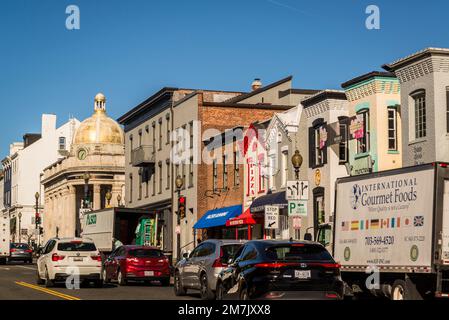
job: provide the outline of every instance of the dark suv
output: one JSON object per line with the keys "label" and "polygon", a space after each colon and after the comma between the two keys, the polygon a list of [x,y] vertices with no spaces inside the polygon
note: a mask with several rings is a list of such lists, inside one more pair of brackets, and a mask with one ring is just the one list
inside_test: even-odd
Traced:
{"label": "dark suv", "polygon": [[10,252],[9,261],[22,261],[26,263],[32,263],[33,260],[32,253],[33,252],[31,248],[28,244],[24,243],[11,243],[10,246]]}
{"label": "dark suv", "polygon": [[216,295],[218,300],[227,298],[247,300],[252,299],[308,299],[312,300],[333,299],[343,299],[343,282],[340,275],[340,265],[336,263],[330,254],[321,244],[307,241],[296,242],[292,241],[261,240],[259,241],[251,241],[244,245],[236,255],[234,260],[220,274],[217,281]]}

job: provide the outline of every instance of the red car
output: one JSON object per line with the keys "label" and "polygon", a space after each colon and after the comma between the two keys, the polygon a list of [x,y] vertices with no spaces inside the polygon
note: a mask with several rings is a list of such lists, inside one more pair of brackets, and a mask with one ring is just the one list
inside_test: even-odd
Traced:
{"label": "red car", "polygon": [[164,255],[162,251],[157,248],[144,246],[125,245],[114,250],[110,256],[105,260],[103,268],[103,279],[105,283],[108,283],[115,279],[120,285],[126,285],[128,281],[143,281],[148,282],[158,280],[164,286],[168,286],[170,282],[170,274],[169,259]]}

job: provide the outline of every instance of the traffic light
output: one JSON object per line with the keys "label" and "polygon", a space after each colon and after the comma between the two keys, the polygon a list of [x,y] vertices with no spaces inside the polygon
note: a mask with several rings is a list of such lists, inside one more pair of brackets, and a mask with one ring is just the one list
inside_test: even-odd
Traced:
{"label": "traffic light", "polygon": [[180,196],[178,202],[178,213],[181,219],[185,218],[186,212],[186,197],[182,196]]}
{"label": "traffic light", "polygon": [[36,225],[40,225],[41,223],[41,218],[39,213],[36,213],[35,216],[35,221]]}

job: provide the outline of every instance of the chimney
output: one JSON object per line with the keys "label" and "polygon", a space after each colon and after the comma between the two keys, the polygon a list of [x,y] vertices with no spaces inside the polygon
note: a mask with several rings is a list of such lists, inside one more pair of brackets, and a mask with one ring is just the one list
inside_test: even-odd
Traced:
{"label": "chimney", "polygon": [[258,90],[258,89],[262,87],[262,83],[260,78],[256,78],[256,80],[255,78],[251,85],[252,91]]}
{"label": "chimney", "polygon": [[45,138],[51,136],[56,130],[56,115],[52,114],[43,114],[42,117],[42,121],[41,136]]}

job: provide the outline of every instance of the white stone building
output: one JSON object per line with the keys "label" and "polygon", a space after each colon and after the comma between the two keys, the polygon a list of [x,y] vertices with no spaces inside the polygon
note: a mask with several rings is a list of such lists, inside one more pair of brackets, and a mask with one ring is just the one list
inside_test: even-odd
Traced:
{"label": "white stone building", "polygon": [[35,207],[36,201],[35,194],[39,193],[38,203],[40,212],[45,212],[41,202],[43,190],[41,186],[41,176],[43,169],[61,158],[66,154],[70,147],[74,133],[80,122],[75,119],[71,119],[58,128],[56,115],[44,114],[42,118],[41,134],[25,134],[23,143],[19,142],[11,144],[10,149],[10,154],[2,160],[2,164],[4,172],[3,191],[5,207],[2,211],[10,216],[12,233],[11,232],[12,241],[19,242],[27,242],[34,238],[35,226]]}

